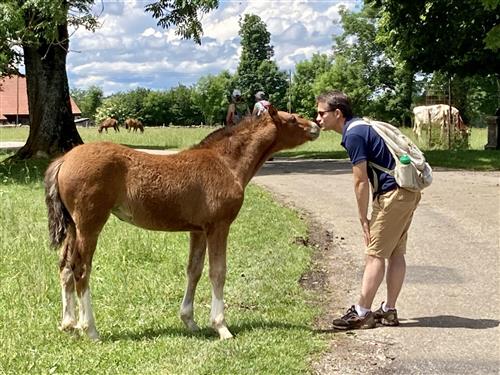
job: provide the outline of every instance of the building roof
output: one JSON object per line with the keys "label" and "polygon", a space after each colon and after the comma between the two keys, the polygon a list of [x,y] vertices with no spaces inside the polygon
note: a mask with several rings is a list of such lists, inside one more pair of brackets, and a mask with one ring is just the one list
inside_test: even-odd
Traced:
{"label": "building roof", "polygon": [[[29,116],[26,77],[21,75],[13,75],[11,76],[0,77],[0,120],[5,118],[6,115],[17,115]],[[72,98],[70,98],[73,115],[81,115],[81,111]]]}

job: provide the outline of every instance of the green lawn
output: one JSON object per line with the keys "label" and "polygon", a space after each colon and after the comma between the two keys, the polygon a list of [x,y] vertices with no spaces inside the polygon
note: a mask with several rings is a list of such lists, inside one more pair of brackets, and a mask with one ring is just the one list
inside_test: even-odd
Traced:
{"label": "green lawn", "polygon": [[47,220],[41,176],[47,163],[38,161],[0,166],[1,229],[0,286],[0,374],[299,374],[308,373],[310,360],[326,347],[326,337],[313,333],[313,320],[320,312],[310,304],[313,297],[299,285],[300,276],[309,269],[312,250],[297,244],[296,236],[306,236],[306,227],[295,212],[277,205],[268,194],[253,186],[248,188],[244,206],[230,233],[228,251],[228,274],[225,292],[227,322],[236,339],[223,341],[209,328],[210,290],[206,269],[203,274],[195,302],[195,316],[203,331],[197,334],[188,333],[178,317],[179,306],[184,292],[188,242],[188,234],[145,231],[124,223],[112,217],[103,230],[95,255],[91,284],[97,325],[102,337],[102,343],[95,343],[83,338],[78,339],[56,329],[61,317],[61,303],[57,252],[48,246]]}

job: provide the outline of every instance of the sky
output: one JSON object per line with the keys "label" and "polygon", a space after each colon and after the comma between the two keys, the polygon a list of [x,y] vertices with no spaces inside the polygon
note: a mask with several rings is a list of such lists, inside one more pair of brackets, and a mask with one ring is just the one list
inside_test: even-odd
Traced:
{"label": "sky", "polygon": [[70,45],[67,61],[67,68],[70,87],[82,89],[95,85],[103,89],[105,96],[120,91],[128,91],[140,87],[156,90],[165,90],[180,84],[188,86],[194,85],[202,76],[219,73],[223,70],[235,73],[241,52],[238,20],[246,14],[257,14],[267,26],[267,30],[271,33],[271,44],[274,48],[274,59],[281,70],[293,70],[296,63],[311,58],[314,53],[331,53],[333,36],[341,33],[339,11],[341,6],[355,10],[360,0],[312,0],[308,1],[280,0],[219,1],[219,8],[202,16],[204,33],[201,46],[190,40],[183,40],[175,34],[175,28],[164,29],[157,26],[150,13],[144,12],[144,7],[155,0],[97,0],[93,11],[99,15],[101,26],[95,33],[83,29],[71,30]]}

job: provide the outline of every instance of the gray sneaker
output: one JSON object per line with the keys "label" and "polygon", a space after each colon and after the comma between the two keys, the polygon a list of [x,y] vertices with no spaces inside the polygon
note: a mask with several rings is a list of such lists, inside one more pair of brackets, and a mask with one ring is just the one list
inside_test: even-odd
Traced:
{"label": "gray sneaker", "polygon": [[357,312],[354,305],[346,311],[345,315],[338,319],[333,320],[332,325],[335,328],[341,330],[363,329],[370,328],[375,328],[376,324],[373,313],[371,311],[367,313],[364,317],[360,317]]}
{"label": "gray sneaker", "polygon": [[380,308],[373,313],[374,317],[375,320],[383,325],[388,326],[398,326],[399,322],[398,318],[397,311],[396,309],[389,309],[388,311],[384,311],[383,308],[383,301],[380,307]]}

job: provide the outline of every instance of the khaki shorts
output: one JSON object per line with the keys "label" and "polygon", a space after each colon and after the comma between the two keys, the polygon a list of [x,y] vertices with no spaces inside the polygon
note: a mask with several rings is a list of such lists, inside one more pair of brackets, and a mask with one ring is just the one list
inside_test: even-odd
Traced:
{"label": "khaki shorts", "polygon": [[366,250],[366,254],[382,258],[389,258],[394,255],[402,255],[406,254],[407,233],[413,217],[413,214],[420,200],[421,196],[421,192],[413,192],[400,188],[396,189],[380,195],[373,201],[373,207],[370,223],[370,233],[371,241]]}

